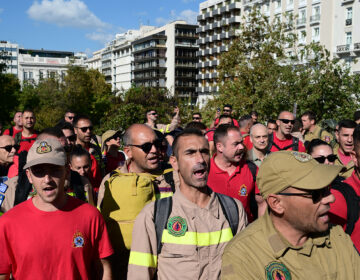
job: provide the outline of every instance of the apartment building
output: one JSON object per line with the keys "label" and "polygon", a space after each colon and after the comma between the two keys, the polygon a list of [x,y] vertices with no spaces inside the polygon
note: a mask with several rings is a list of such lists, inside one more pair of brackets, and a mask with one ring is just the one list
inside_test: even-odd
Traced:
{"label": "apartment building", "polygon": [[200,12],[198,16],[199,51],[198,76],[197,74],[198,84],[196,90],[199,96],[199,105],[202,106],[208,98],[219,91],[216,68],[219,63],[219,59],[222,52],[226,52],[242,21],[255,5],[261,12],[272,20],[276,18],[287,20],[286,13],[296,16],[295,27],[299,37],[299,43],[319,42],[327,48],[333,57],[339,57],[354,72],[360,72],[360,63],[354,63],[355,59],[360,57],[360,1],[348,0],[236,0],[208,0],[200,4]]}
{"label": "apartment building", "polygon": [[85,67],[86,54],[82,53],[76,53],[64,51],[39,50],[31,49],[25,49],[19,48],[18,71],[18,77],[21,84],[26,81],[36,84],[42,79],[47,78],[57,78],[61,80],[65,77],[69,64]]}
{"label": "apartment building", "polygon": [[0,59],[0,63],[2,62],[6,64],[5,74],[6,73],[13,74],[17,76],[18,74],[18,62],[19,48],[18,44],[16,44],[6,41],[0,41],[0,56],[4,57],[4,59]]}
{"label": "apartment building", "polygon": [[175,21],[153,30],[145,34],[140,38],[132,42],[132,52],[134,58],[132,72],[133,72],[132,81],[136,86],[167,88],[171,94],[184,98],[190,97],[192,103],[195,103],[197,98],[196,93],[196,75],[197,71],[196,66],[198,60],[197,55],[198,46],[196,42],[198,37],[196,33],[197,25],[192,25],[188,24],[184,21]]}

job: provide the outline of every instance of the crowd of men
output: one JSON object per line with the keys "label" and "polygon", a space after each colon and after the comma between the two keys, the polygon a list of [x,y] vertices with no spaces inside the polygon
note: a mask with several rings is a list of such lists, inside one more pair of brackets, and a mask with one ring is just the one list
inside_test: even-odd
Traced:
{"label": "crowd of men", "polygon": [[260,122],[261,117],[255,110],[237,120],[232,116],[232,106],[228,104],[216,111],[209,127],[205,125],[200,112],[193,112],[192,121],[181,127],[181,113],[178,107],[174,109],[171,120],[166,124],[159,124],[155,107],[146,111],[144,123],[130,125],[125,131],[108,130],[100,136],[96,135],[90,118],[69,110],[55,126],[39,132],[35,130],[36,116],[30,109],[15,113],[12,127],[4,131],[0,138],[0,279],[240,279],[360,279],[360,205],[360,112],[355,112],[353,120],[328,121],[329,126],[321,128],[314,112],[306,111],[297,119],[291,111],[279,112],[277,119]]}

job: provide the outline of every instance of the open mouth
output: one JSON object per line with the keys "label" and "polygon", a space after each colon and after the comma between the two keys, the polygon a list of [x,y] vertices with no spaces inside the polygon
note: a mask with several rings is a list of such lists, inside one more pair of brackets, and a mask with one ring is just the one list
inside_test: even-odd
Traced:
{"label": "open mouth", "polygon": [[196,169],[195,169],[193,173],[196,178],[200,179],[204,179],[206,177],[207,171],[205,168],[198,168]]}
{"label": "open mouth", "polygon": [[50,194],[55,193],[53,192],[57,189],[56,188],[55,186],[50,186],[45,188],[44,187],[43,192],[49,195]]}

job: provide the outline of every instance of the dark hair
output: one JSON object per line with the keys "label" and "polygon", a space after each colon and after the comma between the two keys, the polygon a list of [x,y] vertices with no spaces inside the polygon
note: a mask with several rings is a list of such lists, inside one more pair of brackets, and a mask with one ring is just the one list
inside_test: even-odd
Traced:
{"label": "dark hair", "polygon": [[74,118],[73,122],[73,126],[76,127],[79,121],[82,120],[87,120],[91,121],[89,117],[85,115],[79,114],[80,115],[76,115]]}
{"label": "dark hair", "polygon": [[70,154],[70,162],[73,158],[74,157],[80,157],[85,156],[89,159],[90,165],[91,163],[91,158],[90,153],[79,144],[78,144],[74,146]]}
{"label": "dark hair", "polygon": [[251,116],[254,115],[257,117],[258,117],[258,112],[256,111],[251,111],[250,114]]}
{"label": "dark hair", "polygon": [[360,111],[356,111],[353,116],[355,122],[356,121],[360,119]]}
{"label": "dark hair", "polygon": [[317,120],[316,119],[316,114],[314,112],[310,111],[306,111],[300,116],[302,117],[306,116],[310,119],[308,120],[314,120],[315,124]]}
{"label": "dark hair", "polygon": [[74,128],[72,124],[67,122],[64,122],[61,127],[62,130],[69,130],[73,132],[74,134]]}
{"label": "dark hair", "polygon": [[179,139],[182,137],[194,135],[195,136],[204,137],[201,131],[197,129],[191,128],[187,129],[185,129],[181,132],[176,135],[173,142],[172,146],[173,154],[177,159],[178,157],[178,147]]}
{"label": "dark hair", "polygon": [[272,119],[268,119],[267,122],[267,124],[270,123],[277,125],[276,120]]}
{"label": "dark hair", "polygon": [[189,129],[191,128],[201,130],[206,130],[206,125],[201,122],[196,122],[192,121],[194,122],[190,122],[186,125],[185,129]]}
{"label": "dark hair", "polygon": [[29,112],[35,114],[33,110],[30,108],[25,108],[22,112],[23,115],[25,112]]}
{"label": "dark hair", "polygon": [[302,124],[301,120],[300,120],[296,118],[294,121],[294,125],[292,131],[293,132],[299,132],[303,125]]}
{"label": "dark hair", "polygon": [[251,115],[246,115],[242,116],[239,120],[239,123],[240,127],[243,127],[247,125],[249,121],[253,120],[252,119]]}
{"label": "dark hair", "polygon": [[220,142],[221,139],[227,136],[227,135],[230,130],[234,130],[239,131],[239,128],[233,125],[223,124],[222,124],[215,130],[213,140],[214,138],[214,145],[216,146],[217,143]]}
{"label": "dark hair", "polygon": [[200,112],[196,112],[192,114],[192,116],[197,115],[199,115],[201,119],[202,117],[202,116]]}
{"label": "dark hair", "polygon": [[353,133],[353,139],[354,147],[357,147],[355,148],[359,147],[360,143],[360,125],[357,125],[355,128],[354,132]]}
{"label": "dark hair", "polygon": [[62,131],[59,127],[49,127],[44,129],[39,133],[38,137],[45,134],[48,135],[53,136],[57,138],[65,137],[64,133]]}
{"label": "dark hair", "polygon": [[338,131],[339,131],[343,128],[355,128],[357,125],[355,121],[348,119],[343,119],[345,120],[341,120],[338,124]]}
{"label": "dark hair", "polygon": [[69,109],[68,108],[65,112],[65,116],[67,113],[71,113],[75,114],[75,112],[73,110]]}
{"label": "dark hair", "polygon": [[309,154],[313,153],[314,148],[318,146],[322,146],[323,145],[328,146],[332,149],[331,145],[330,145],[326,142],[320,139],[314,139],[310,141],[307,145],[307,153]]}
{"label": "dark hair", "polygon": [[226,107],[231,109],[232,111],[232,105],[228,104],[226,104],[222,107],[225,108]]}

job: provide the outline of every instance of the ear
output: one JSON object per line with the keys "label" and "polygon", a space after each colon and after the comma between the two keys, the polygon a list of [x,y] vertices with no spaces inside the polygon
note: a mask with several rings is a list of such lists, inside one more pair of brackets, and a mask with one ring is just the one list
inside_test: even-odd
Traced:
{"label": "ear", "polygon": [[310,121],[313,126],[315,124],[315,120],[312,120]]}
{"label": "ear", "polygon": [[178,164],[177,159],[176,157],[172,155],[171,157],[170,155],[169,161],[175,171],[179,171],[179,167]]}
{"label": "ear", "polygon": [[30,183],[33,184],[32,178],[31,177],[30,170],[28,169],[26,169],[26,174]]}
{"label": "ear", "polygon": [[224,145],[220,142],[219,142],[217,143],[216,144],[216,150],[217,152],[221,152],[222,154]]}
{"label": "ear", "polygon": [[131,146],[124,146],[123,150],[124,152],[127,156],[127,157],[131,159],[132,157],[132,151],[130,147]]}
{"label": "ear", "polygon": [[271,210],[280,215],[281,215],[284,213],[285,209],[282,201],[279,195],[271,194],[266,198],[266,200],[268,205],[271,209]]}
{"label": "ear", "polygon": [[277,127],[279,127],[281,123],[281,121],[280,120],[276,120]]}
{"label": "ear", "polygon": [[252,136],[250,134],[250,138],[249,136],[250,139],[250,142],[253,143]]}
{"label": "ear", "polygon": [[78,128],[76,127],[74,127],[74,132],[76,136],[78,133]]}

